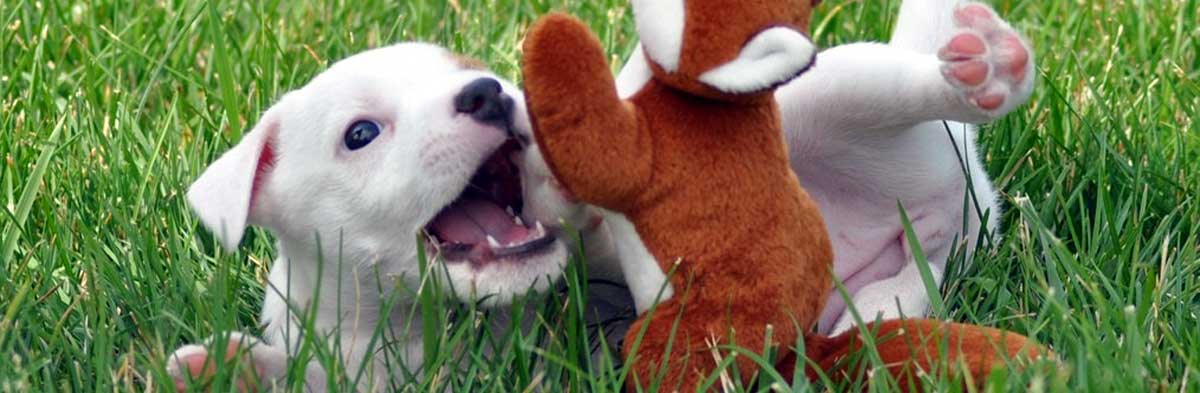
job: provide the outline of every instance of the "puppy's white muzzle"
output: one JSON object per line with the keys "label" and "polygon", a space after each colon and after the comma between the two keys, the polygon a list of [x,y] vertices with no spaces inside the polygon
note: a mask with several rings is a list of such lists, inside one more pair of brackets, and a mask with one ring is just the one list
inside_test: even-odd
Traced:
{"label": "puppy's white muzzle", "polygon": [[741,51],[737,58],[705,73],[700,76],[700,81],[722,92],[733,94],[753,93],[785,83],[798,75],[813,64],[816,56],[816,46],[806,37],[795,30],[784,27],[774,27],[757,34]]}

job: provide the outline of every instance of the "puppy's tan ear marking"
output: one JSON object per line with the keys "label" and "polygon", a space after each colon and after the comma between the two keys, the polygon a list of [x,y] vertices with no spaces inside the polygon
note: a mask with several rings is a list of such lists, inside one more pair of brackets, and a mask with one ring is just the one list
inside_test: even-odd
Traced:
{"label": "puppy's tan ear marking", "polygon": [[276,160],[276,153],[273,146],[278,131],[280,119],[276,109],[271,109],[265,114],[256,127],[246,134],[239,143],[210,165],[190,187],[187,196],[188,202],[206,227],[218,237],[225,248],[232,250],[237,247],[248,223],[262,184],[269,174]]}
{"label": "puppy's tan ear marking", "polygon": [[461,68],[465,70],[473,70],[482,71],[486,70],[486,65],[481,61],[475,58],[458,54],[452,55],[452,60]]}

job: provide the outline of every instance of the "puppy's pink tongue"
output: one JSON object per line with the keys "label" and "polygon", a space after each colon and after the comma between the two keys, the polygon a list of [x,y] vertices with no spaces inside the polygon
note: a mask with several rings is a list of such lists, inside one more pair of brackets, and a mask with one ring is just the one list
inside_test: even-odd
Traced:
{"label": "puppy's pink tongue", "polygon": [[502,244],[508,244],[520,241],[529,237],[530,230],[515,222],[513,216],[509,215],[503,208],[493,202],[481,199],[465,197],[447,208],[436,217],[429,227],[443,242],[466,244],[487,244],[487,236],[491,236]]}
{"label": "puppy's pink tongue", "polygon": [[515,243],[528,237],[530,231],[522,225],[517,224],[514,217],[496,203],[480,199],[465,199],[460,203],[462,208],[481,228],[485,234],[493,237],[502,244]]}
{"label": "puppy's pink tongue", "polygon": [[486,234],[484,234],[481,228],[463,211],[452,205],[440,213],[429,226],[428,229],[442,241],[448,243],[475,244],[484,242]]}

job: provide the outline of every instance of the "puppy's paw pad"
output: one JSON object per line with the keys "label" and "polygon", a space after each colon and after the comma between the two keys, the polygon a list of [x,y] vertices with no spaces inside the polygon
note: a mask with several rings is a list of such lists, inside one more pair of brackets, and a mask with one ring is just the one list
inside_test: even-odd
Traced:
{"label": "puppy's paw pad", "polygon": [[1000,41],[1000,49],[998,53],[1003,61],[1004,69],[1012,82],[1020,82],[1024,80],[1030,64],[1031,56],[1029,50],[1020,37],[1015,34],[1007,34],[1002,37]]}
{"label": "puppy's paw pad", "polygon": [[956,85],[966,87],[977,87],[987,82],[991,73],[991,67],[988,63],[978,60],[969,60],[947,64],[944,70],[944,74],[950,81]]}
{"label": "puppy's paw pad", "polygon": [[998,19],[994,11],[987,5],[980,3],[968,3],[960,6],[955,9],[954,14],[955,21],[961,25],[978,25],[995,22]]}
{"label": "puppy's paw pad", "polygon": [[[199,381],[206,381],[212,379],[216,374],[217,359],[213,357],[205,346],[199,345],[186,345],[173,352],[167,362],[166,371],[172,377],[175,389],[179,392],[187,392],[190,380],[193,386]],[[236,365],[241,361],[238,380],[239,391],[252,391],[257,385],[257,367],[253,364],[254,358],[248,355],[241,340],[231,338],[227,345],[222,364],[229,366]]]}
{"label": "puppy's paw pad", "polygon": [[972,33],[967,32],[954,36],[947,45],[943,47],[939,53],[941,60],[948,61],[965,60],[986,55],[987,53],[987,45],[983,38]]}
{"label": "puppy's paw pad", "polygon": [[991,93],[989,94],[983,94],[977,95],[972,99],[974,104],[984,110],[993,111],[1001,108],[1006,100],[1006,94],[997,94]]}
{"label": "puppy's paw pad", "polygon": [[169,358],[166,367],[167,373],[172,377],[176,391],[182,392],[187,391],[187,378],[195,379],[204,377],[206,365],[210,364],[207,349],[199,345],[187,345],[176,350]]}
{"label": "puppy's paw pad", "polygon": [[990,117],[1002,114],[1027,96],[1032,87],[1031,72],[1032,66],[1032,52],[1025,41],[987,5],[980,3],[968,3],[955,8],[954,19],[960,31],[948,40],[938,53],[939,59],[943,62],[942,71],[947,81],[961,91],[962,97],[978,110]]}

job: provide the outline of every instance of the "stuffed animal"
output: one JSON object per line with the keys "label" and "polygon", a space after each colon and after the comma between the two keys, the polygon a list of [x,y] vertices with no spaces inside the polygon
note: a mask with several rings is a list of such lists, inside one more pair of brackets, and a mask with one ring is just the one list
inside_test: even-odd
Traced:
{"label": "stuffed animal", "polygon": [[[634,379],[648,384],[658,364],[667,363],[666,386],[690,387],[715,367],[709,350],[712,342],[762,349],[769,329],[773,343],[793,343],[799,337],[801,324],[816,320],[825,299],[818,295],[831,289],[832,250],[816,205],[804,192],[790,168],[773,89],[800,74],[812,64],[816,47],[804,36],[810,1],[634,0],[645,49],[655,70],[654,77],[626,103],[619,100],[604,52],[585,26],[564,15],[547,15],[526,38],[524,75],[535,136],[549,165],[565,189],[579,199],[626,215],[664,271],[670,271],[674,296],[631,327],[625,342],[628,350],[645,324],[649,325],[639,344]],[[738,364],[749,376],[752,362],[743,358]]]}
{"label": "stuffed animal", "polygon": [[[831,288],[832,249],[817,207],[800,186],[790,167],[773,90],[813,66],[817,49],[804,34],[813,0],[632,0],[634,15],[651,73],[639,90],[624,102],[619,97],[601,44],[580,21],[562,14],[547,15],[534,26],[525,40],[523,69],[527,101],[535,137],[551,171],[568,193],[582,201],[625,215],[633,225],[646,252],[658,261],[674,292],[632,325],[623,345],[627,354],[636,348],[631,387],[659,381],[663,390],[694,390],[719,364],[715,357],[730,356],[729,351],[714,351],[714,346],[735,345],[757,351],[776,344],[786,350],[804,338],[808,355],[828,370],[860,342],[851,335],[836,338],[804,337],[817,319]],[[885,323],[874,328],[880,337],[909,334],[967,340],[971,349],[986,339],[1003,338],[1001,348],[1024,345],[1024,339],[927,321]],[[878,340],[890,360],[931,344],[909,340]],[[753,376],[755,364],[743,355],[735,363],[743,380]],[[952,356],[986,368],[994,353],[989,345],[980,358]]]}

